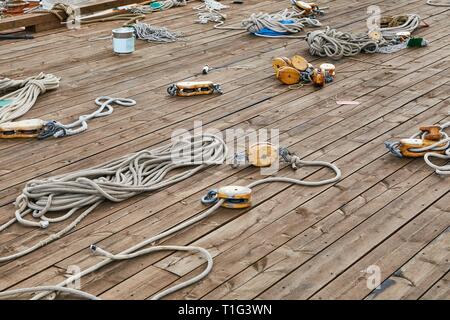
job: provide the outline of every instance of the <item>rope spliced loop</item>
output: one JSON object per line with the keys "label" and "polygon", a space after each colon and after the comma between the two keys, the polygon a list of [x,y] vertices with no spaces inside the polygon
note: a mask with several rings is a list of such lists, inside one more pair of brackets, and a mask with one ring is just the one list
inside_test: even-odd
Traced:
{"label": "rope spliced loop", "polygon": [[394,155],[401,158],[404,157],[410,157],[414,158],[423,157],[427,165],[434,169],[437,174],[444,175],[450,175],[450,164],[444,165],[436,165],[430,158],[435,158],[450,161],[450,137],[444,130],[450,127],[450,121],[441,125],[424,126],[420,128],[420,131],[416,133],[409,138],[393,142],[385,142],[386,148]]}

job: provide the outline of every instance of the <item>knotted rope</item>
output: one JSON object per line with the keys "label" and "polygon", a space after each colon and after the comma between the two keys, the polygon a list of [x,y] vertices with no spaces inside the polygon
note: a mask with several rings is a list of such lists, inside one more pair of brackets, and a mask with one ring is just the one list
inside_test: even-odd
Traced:
{"label": "knotted rope", "polygon": [[164,0],[166,1],[162,1],[158,2],[161,6],[157,8],[154,8],[148,5],[144,6],[144,5],[132,7],[129,11],[132,13],[139,14],[148,14],[153,12],[166,10],[175,7],[184,6],[188,5],[186,0]]}
{"label": "knotted rope", "polygon": [[113,110],[112,104],[116,104],[121,106],[130,107],[135,105],[137,102],[131,99],[118,98],[114,98],[103,96],[99,97],[95,100],[95,104],[100,107],[95,111],[90,114],[84,115],[79,116],[78,120],[75,121],[69,124],[63,124],[56,121],[52,121],[51,124],[46,124],[45,132],[40,135],[40,139],[46,138],[52,136],[56,138],[74,135],[82,132],[87,130],[88,126],[87,122],[94,118],[103,117],[112,114]]}
{"label": "knotted rope", "polygon": [[0,92],[16,90],[0,97],[0,100],[9,101],[11,102],[0,109],[0,123],[9,122],[23,115],[33,107],[38,97],[48,90],[52,90],[59,87],[60,78],[50,74],[39,73],[41,74],[21,80],[14,80],[6,78],[0,80]]}
{"label": "knotted rope", "polygon": [[151,26],[150,24],[142,23],[138,23],[129,25],[130,27],[134,28],[137,39],[145,40],[149,42],[162,42],[166,43],[171,42],[175,42],[181,35],[178,33],[171,31],[164,27]]}

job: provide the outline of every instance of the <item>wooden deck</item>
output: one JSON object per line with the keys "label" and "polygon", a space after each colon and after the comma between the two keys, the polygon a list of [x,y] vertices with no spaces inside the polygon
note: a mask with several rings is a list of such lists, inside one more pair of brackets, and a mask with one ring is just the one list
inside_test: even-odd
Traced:
{"label": "wooden deck", "polygon": [[[27,180],[78,170],[145,148],[168,142],[172,131],[178,128],[192,129],[195,120],[201,120],[207,128],[279,128],[281,133],[280,142],[307,159],[319,159],[336,163],[344,176],[338,184],[314,188],[274,184],[256,187],[253,207],[248,210],[221,209],[214,216],[163,242],[170,244],[194,244],[207,248],[214,256],[214,268],[206,279],[168,297],[172,299],[450,299],[450,237],[450,179],[437,176],[422,160],[398,159],[388,154],[383,144],[387,139],[410,136],[422,125],[449,121],[450,104],[450,8],[427,6],[424,0],[401,1],[357,0],[321,1],[330,8],[321,20],[324,25],[355,31],[366,30],[366,7],[379,4],[384,14],[419,13],[431,27],[419,30],[419,34],[431,42],[427,48],[403,50],[394,54],[361,55],[336,61],[337,79],[320,91],[308,86],[294,91],[280,84],[273,76],[271,57],[302,54],[316,64],[330,60],[309,56],[305,40],[257,38],[242,31],[216,30],[210,25],[193,24],[196,16],[192,8],[197,2],[151,15],[146,19],[152,24],[184,32],[184,41],[168,44],[150,44],[139,41],[135,54],[120,57],[112,54],[110,41],[87,41],[95,37],[107,35],[122,22],[92,24],[77,30],[59,29],[36,34],[36,39],[28,41],[2,41],[0,48],[0,74],[14,79],[44,71],[62,77],[61,89],[43,95],[25,118],[53,119],[63,122],[92,111],[95,97],[106,95],[137,99],[138,105],[130,109],[117,107],[112,115],[91,121],[87,133],[61,139],[0,141],[0,223],[7,221],[15,213],[12,203]],[[0,266],[0,290],[46,284],[55,284],[64,279],[69,266],[87,267],[102,259],[91,254],[87,246],[95,243],[115,253],[205,210],[199,199],[209,188],[230,184],[241,184],[260,177],[259,170],[249,167],[234,169],[226,165],[211,168],[162,191],[138,196],[121,203],[106,203],[92,213],[70,234],[31,254]],[[162,289],[198,274],[204,267],[198,257],[166,253],[160,253],[110,265],[82,279],[82,289],[106,299],[147,299]],[[14,226],[0,234],[0,256],[25,247],[62,228],[63,224],[54,224],[46,231]],[[221,84],[226,94],[191,98],[171,98],[166,93],[166,86],[184,79],[207,79]],[[234,5],[226,11],[228,24],[237,24],[253,12],[271,12],[288,7],[288,1],[246,0],[244,5]],[[277,175],[314,179],[328,177],[330,172],[308,168],[295,172],[284,167]],[[376,265],[381,269],[382,289],[373,291],[367,287],[368,274],[361,271]],[[204,76],[199,74],[204,64],[223,68]],[[357,100],[361,104],[337,106],[336,99]]]}

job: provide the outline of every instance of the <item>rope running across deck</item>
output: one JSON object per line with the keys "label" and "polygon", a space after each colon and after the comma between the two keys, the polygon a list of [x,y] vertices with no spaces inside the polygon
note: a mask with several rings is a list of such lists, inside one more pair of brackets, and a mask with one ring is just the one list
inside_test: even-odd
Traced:
{"label": "rope running across deck", "polygon": [[[25,250],[9,256],[0,258],[0,262],[7,262],[27,254],[61,237],[73,229],[86,216],[105,200],[120,202],[142,192],[158,190],[185,179],[210,165],[222,163],[226,157],[227,149],[223,140],[213,135],[205,134],[200,137],[183,138],[172,144],[151,150],[145,150],[107,163],[93,168],[41,180],[29,181],[16,201],[16,217],[1,227],[0,232],[17,221],[25,226],[46,228],[49,224],[64,221],[80,210],[85,210],[65,228]],[[76,280],[101,268],[114,261],[130,259],[158,251],[185,251],[201,254],[207,262],[206,268],[198,275],[163,291],[152,297],[152,299],[159,299],[203,279],[212,269],[213,262],[211,254],[201,247],[187,246],[155,245],[155,243],[208,217],[221,207],[225,200],[219,199],[214,205],[203,212],[169,229],[143,241],[117,254],[113,254],[95,245],[90,246],[93,253],[105,257],[105,259],[47,290],[40,288],[25,288],[12,291],[1,292],[0,297],[30,292],[45,291],[33,296],[34,300],[43,298],[56,291],[66,292],[62,288]],[[318,186],[336,182],[342,177],[338,167],[333,164],[321,161],[305,161],[288,152],[282,152],[281,156],[295,168],[302,166],[318,166],[330,168],[335,174],[334,178],[318,181],[310,181],[281,177],[271,177],[250,183],[248,188],[271,182],[281,182],[309,186]],[[193,165],[194,168],[166,177],[170,171]],[[48,218],[47,214],[53,212],[63,212],[58,218]],[[185,156],[173,161],[173,155],[178,155],[184,151]],[[35,220],[24,219],[31,213]],[[73,292],[74,294],[83,296],[83,292]],[[84,297],[92,299],[87,292]]]}

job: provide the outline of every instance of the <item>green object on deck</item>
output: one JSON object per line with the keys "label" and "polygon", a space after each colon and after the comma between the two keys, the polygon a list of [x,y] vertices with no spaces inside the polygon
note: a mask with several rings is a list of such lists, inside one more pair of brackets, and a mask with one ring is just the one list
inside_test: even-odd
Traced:
{"label": "green object on deck", "polygon": [[428,45],[428,41],[422,38],[410,38],[408,41],[407,46],[410,47],[424,47]]}
{"label": "green object on deck", "polygon": [[150,7],[153,9],[160,9],[162,8],[162,4],[159,2],[152,2],[151,4],[150,2]]}
{"label": "green object on deck", "polygon": [[13,100],[11,99],[0,99],[0,108],[7,106],[12,103]]}

